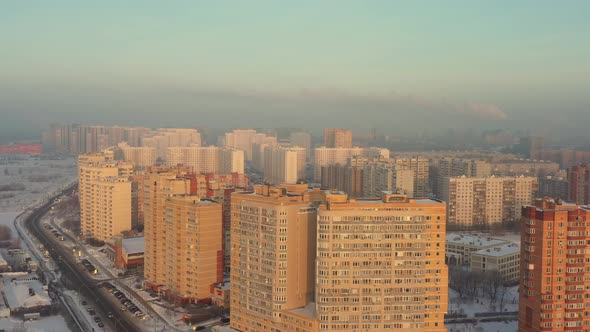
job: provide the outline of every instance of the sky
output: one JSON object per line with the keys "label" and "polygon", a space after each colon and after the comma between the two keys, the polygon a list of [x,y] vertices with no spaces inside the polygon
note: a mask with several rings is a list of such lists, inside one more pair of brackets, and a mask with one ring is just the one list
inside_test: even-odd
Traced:
{"label": "sky", "polygon": [[0,4],[0,113],[6,115],[2,131],[31,128],[52,120],[91,123],[131,122],[148,125],[186,123],[216,126],[291,125],[331,125],[391,128],[397,130],[448,128],[453,127],[539,129],[554,131],[582,130],[584,121],[590,120],[590,45],[588,41],[590,1],[577,1],[296,1],[54,1],[35,2],[15,1]]}

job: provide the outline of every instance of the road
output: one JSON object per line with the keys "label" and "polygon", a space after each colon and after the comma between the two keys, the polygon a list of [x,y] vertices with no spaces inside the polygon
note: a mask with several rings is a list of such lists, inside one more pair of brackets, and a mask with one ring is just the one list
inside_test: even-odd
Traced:
{"label": "road", "polygon": [[[125,315],[119,316],[118,304],[114,298],[95,286],[96,281],[91,278],[77,263],[71,252],[65,249],[54,236],[50,236],[39,224],[41,219],[50,209],[53,204],[53,197],[45,204],[37,208],[30,214],[24,218],[23,223],[33,235],[35,235],[50,253],[55,262],[58,262],[61,269],[72,289],[76,289],[85,294],[87,298],[95,299],[94,308],[100,313],[102,317],[107,317],[107,312],[112,312],[117,315],[114,320],[103,319],[103,321],[112,331],[140,331],[145,330],[145,326]],[[58,196],[65,194],[70,194],[75,188],[75,186],[62,191]]]}

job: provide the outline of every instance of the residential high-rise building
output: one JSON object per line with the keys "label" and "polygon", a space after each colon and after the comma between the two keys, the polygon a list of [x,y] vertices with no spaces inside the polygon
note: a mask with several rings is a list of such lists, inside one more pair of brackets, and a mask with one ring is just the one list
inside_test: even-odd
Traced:
{"label": "residential high-rise building", "polygon": [[167,156],[167,149],[171,147],[196,147],[201,146],[201,138],[200,134],[196,129],[178,128],[162,128],[151,132],[142,138],[142,146],[155,148],[156,154],[156,158],[163,160],[166,160]]}
{"label": "residential high-rise building", "polygon": [[227,148],[222,148],[213,146],[205,147],[195,147],[171,147],[167,149],[167,164],[172,166],[181,165],[191,167],[195,173],[217,173],[221,174],[238,173],[244,173],[244,152],[240,150]]}
{"label": "residential high-rise building", "polygon": [[568,169],[569,199],[570,202],[580,205],[586,205],[590,204],[590,165],[579,165],[577,166],[573,166]]}
{"label": "residential high-rise building", "polygon": [[429,161],[427,158],[419,157],[413,157],[409,158],[395,158],[395,168],[397,171],[408,170],[412,170],[414,173],[414,197],[418,198],[423,197],[429,197],[430,190],[429,185]]}
{"label": "residential high-rise building", "polygon": [[80,155],[78,165],[79,172],[78,178],[80,209],[81,233],[87,239],[94,239],[100,241],[110,240],[112,236],[131,229],[132,225],[132,191],[129,179],[133,171],[133,166],[128,163],[112,161],[112,155],[106,152],[89,155]]}
{"label": "residential high-rise building", "polygon": [[493,224],[505,222],[514,222],[520,219],[521,206],[531,204],[537,196],[538,188],[538,181],[536,177],[502,177],[470,178],[464,176],[453,178],[446,178],[443,190],[443,200],[448,203],[447,214],[447,220],[450,225],[461,227],[487,227]]}
{"label": "residential high-rise building", "polygon": [[261,140],[252,144],[252,165],[255,170],[262,172],[264,171],[265,163],[265,152],[267,148],[274,147],[279,145],[276,138],[277,137],[268,136]]}
{"label": "residential high-rise building", "polygon": [[590,301],[587,295],[590,277],[590,272],[587,267],[588,253],[588,243],[590,239],[590,210],[586,207],[565,203],[558,200],[540,200],[534,204],[522,208],[521,237],[519,307],[519,322],[518,331],[524,332],[541,331],[585,331],[590,325],[590,315],[587,314]]}
{"label": "residential high-rise building", "polygon": [[330,148],[352,148],[352,132],[351,130],[332,128],[325,128],[324,131],[324,143],[325,147]]}
{"label": "residential high-rise building", "polygon": [[535,160],[540,160],[541,153],[544,148],[544,141],[543,137],[537,136],[528,136],[520,138],[520,147],[522,151],[526,154],[528,158]]}
{"label": "residential high-rise building", "polygon": [[306,149],[306,156],[308,160],[311,158],[312,148],[311,142],[312,138],[311,139],[311,134],[307,132],[291,132],[289,140],[291,145],[294,146],[302,147]]}
{"label": "residential high-rise building", "polygon": [[316,304],[315,316],[319,323],[319,331],[387,331],[392,330],[415,331],[446,331],[444,324],[444,315],[447,311],[448,285],[447,268],[445,264],[445,203],[428,199],[409,199],[404,195],[384,193],[381,200],[351,200],[344,194],[327,194],[327,203],[320,205],[318,215],[316,290],[315,298]]}
{"label": "residential high-rise building", "polygon": [[265,180],[273,184],[290,183],[294,183],[301,180],[305,180],[306,176],[306,150],[301,147],[285,147],[277,145],[272,146],[267,146],[264,150],[264,167],[263,172]]}
{"label": "residential high-rise building", "polygon": [[410,198],[414,198],[414,188],[415,174],[413,170],[400,167],[398,168],[392,160],[374,160],[366,163],[363,167],[363,197],[380,197],[381,193],[385,191],[393,191],[393,192],[406,194]]}
{"label": "residential high-rise building", "polygon": [[[256,130],[248,129],[237,129],[229,133],[225,133],[225,147],[228,147],[244,151],[244,156],[245,160],[250,161],[252,160],[252,144],[255,143],[255,137],[257,134]],[[260,141],[260,138],[256,139]],[[267,135],[261,134],[265,136]]]}
{"label": "residential high-rise building", "polygon": [[[162,242],[160,249],[145,256],[145,261],[156,259],[157,269],[163,273],[155,273],[156,278],[146,278],[146,282],[154,288],[158,288],[161,293],[170,300],[183,303],[194,303],[211,297],[211,286],[215,283],[222,281],[223,277],[222,232],[222,217],[221,204],[208,200],[201,200],[198,196],[184,195],[167,195],[163,200],[163,213],[155,218],[150,219],[149,223],[161,223],[158,227],[163,231],[154,238],[149,239],[153,242]],[[148,232],[145,237],[152,237],[154,233]]]}
{"label": "residential high-rise building", "polygon": [[362,148],[358,147],[350,148],[335,148],[319,147],[314,150],[315,160],[314,181],[319,182],[321,181],[321,170],[322,166],[326,166],[338,164],[345,165],[352,157],[359,156],[367,158],[384,159],[389,159],[389,150],[382,148]]}
{"label": "residential high-rise building", "polygon": [[152,147],[134,147],[130,146],[126,143],[120,143],[118,146],[121,150],[124,160],[131,163],[137,168],[143,168],[155,165],[156,163],[156,149]]}
{"label": "residential high-rise building", "polygon": [[231,197],[231,319],[230,326],[239,331],[277,331],[281,328],[286,310],[304,307],[313,300],[316,250],[316,222],[317,209],[306,193],[287,192],[287,188],[270,186],[254,186],[254,192],[234,192]]}
{"label": "residential high-rise building", "polygon": [[163,257],[159,254],[168,250],[167,246],[173,244],[162,241],[162,237],[167,227],[163,221],[166,213],[165,202],[166,198],[181,195],[190,195],[191,180],[187,178],[179,177],[175,172],[166,172],[156,173],[154,172],[147,175],[144,179],[144,191],[143,195],[144,207],[144,236],[145,240],[144,259],[145,263],[144,268],[144,275],[148,286],[156,286],[161,284],[167,277],[165,266],[168,257]]}
{"label": "residential high-rise building", "polygon": [[449,177],[457,177],[461,176],[474,177],[484,177],[492,175],[492,166],[488,162],[481,160],[450,158],[443,158],[438,160],[432,168],[432,171],[436,173],[436,177],[433,186],[433,190],[436,196],[437,197],[441,198],[445,179]]}
{"label": "residential high-rise building", "polygon": [[539,197],[550,197],[556,199],[568,199],[569,195],[569,185],[566,177],[559,174],[552,176],[539,177]]}
{"label": "residential high-rise building", "polygon": [[341,191],[345,192],[352,197],[361,197],[363,193],[363,168],[359,166],[343,165],[337,164],[335,165],[323,166],[321,173],[321,184],[322,188]]}

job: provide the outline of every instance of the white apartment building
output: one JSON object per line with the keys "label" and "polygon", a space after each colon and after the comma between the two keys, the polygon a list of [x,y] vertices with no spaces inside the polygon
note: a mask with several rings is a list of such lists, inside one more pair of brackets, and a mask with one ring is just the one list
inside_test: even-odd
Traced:
{"label": "white apartment building", "polygon": [[244,174],[244,152],[240,150],[211,146],[207,147],[171,147],[167,149],[167,164],[172,166],[181,165],[191,167],[195,173],[216,173],[220,174],[239,173]]}

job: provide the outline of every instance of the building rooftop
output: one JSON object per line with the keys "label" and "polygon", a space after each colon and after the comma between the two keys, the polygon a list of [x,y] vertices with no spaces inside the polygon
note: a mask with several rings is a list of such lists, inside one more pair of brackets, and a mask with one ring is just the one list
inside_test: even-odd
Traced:
{"label": "building rooftop", "polygon": [[498,247],[479,250],[473,253],[474,254],[491,257],[500,257],[513,254],[518,253],[520,252],[520,248],[518,245],[514,244],[508,244],[510,245],[505,245]]}
{"label": "building rooftop", "polygon": [[144,252],[144,236],[140,237],[124,238],[122,241],[122,245],[124,249],[128,254],[131,253],[140,253]]}
{"label": "building rooftop", "polygon": [[21,272],[15,273],[4,273],[3,276],[4,292],[8,306],[12,310],[20,308],[31,308],[39,306],[46,306],[51,304],[51,300],[48,295],[46,288],[47,287],[42,285],[35,275]]}
{"label": "building rooftop", "polygon": [[311,302],[304,307],[291,310],[290,311],[295,314],[312,318],[316,318],[317,315],[315,303]]}
{"label": "building rooftop", "polygon": [[477,246],[484,247],[496,246],[511,243],[506,240],[497,239],[475,235],[464,234],[452,233],[447,233],[446,238],[446,242],[449,243],[469,245],[473,245]]}

